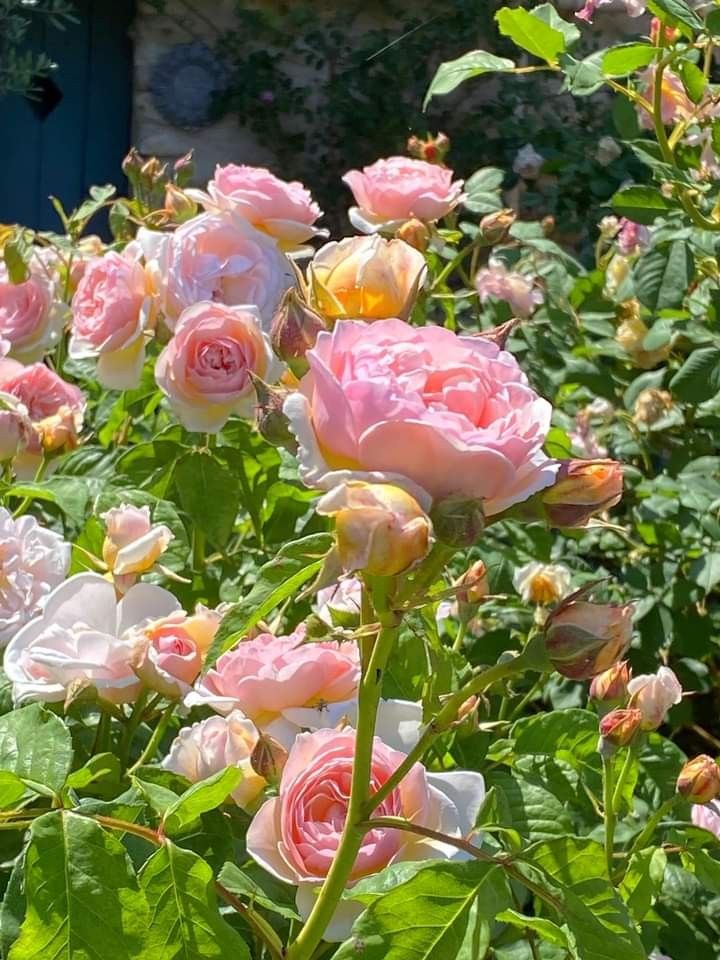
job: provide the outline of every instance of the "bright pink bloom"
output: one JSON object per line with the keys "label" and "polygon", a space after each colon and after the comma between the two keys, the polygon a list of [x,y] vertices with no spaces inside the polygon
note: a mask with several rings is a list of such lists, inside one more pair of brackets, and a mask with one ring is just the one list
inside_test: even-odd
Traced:
{"label": "bright pink bloom", "polygon": [[54,347],[61,334],[66,311],[62,304],[55,301],[52,283],[39,275],[33,274],[23,283],[11,283],[4,270],[0,269],[0,337],[10,344],[10,355],[23,363],[29,363],[40,359]]}

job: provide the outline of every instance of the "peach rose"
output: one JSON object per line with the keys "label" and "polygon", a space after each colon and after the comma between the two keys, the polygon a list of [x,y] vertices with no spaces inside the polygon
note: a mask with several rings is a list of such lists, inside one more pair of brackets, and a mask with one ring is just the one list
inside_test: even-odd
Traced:
{"label": "peach rose", "polygon": [[[300,627],[291,635],[277,637],[266,632],[251,640],[246,640],[220,657],[215,665],[202,677],[185,699],[187,707],[204,705],[224,714],[238,708],[258,726],[286,746],[291,744],[300,727],[321,726],[324,709],[329,705],[351,701],[355,696],[360,673],[358,648],[354,643],[304,643],[304,627]],[[313,708],[318,717],[308,717],[306,708]]]}
{"label": "peach rose", "polygon": [[5,269],[0,267],[0,336],[10,344],[10,355],[23,363],[30,363],[39,360],[53,348],[60,338],[67,311],[65,305],[55,299],[52,283],[37,274],[32,274],[22,283],[11,283]]}
{"label": "peach rose", "polygon": [[[337,851],[348,810],[350,780],[355,748],[355,731],[326,729],[298,735],[284,768],[277,797],[266,801],[254,818],[247,833],[247,849],[251,856],[272,875],[297,887],[297,907],[306,919],[313,905],[317,889],[326,876]],[[418,762],[375,812],[376,816],[397,816],[457,838],[469,836],[485,795],[484,782],[480,773],[457,771],[432,775]],[[376,828],[366,833],[349,879],[349,885],[396,862],[457,857],[455,846],[388,828]],[[371,772],[371,789],[381,787],[405,758],[405,754],[392,749],[377,737],[374,742]],[[352,922],[363,907],[344,900],[323,936],[328,941],[341,941],[347,936]]]}
{"label": "peach rose", "polygon": [[145,337],[152,324],[154,304],[149,276],[142,265],[126,251],[122,254],[111,251],[104,256],[89,261],[72,300],[72,330],[68,353],[73,359],[97,358],[96,374],[100,383],[108,388],[122,390],[135,388],[139,384],[145,357]]}
{"label": "peach rose", "polygon": [[[679,120],[689,119],[694,114],[695,108],[687,94],[681,78],[671,70],[667,69],[663,72],[662,81],[661,104],[661,115],[663,124],[668,126]],[[643,86],[640,91],[647,101],[653,104],[654,100],[656,66],[650,66],[640,76],[640,80]],[[640,125],[643,129],[653,129],[653,118],[645,110],[638,108],[638,118]]]}
{"label": "peach rose", "polygon": [[166,324],[173,330],[178,317],[183,310],[202,301],[213,301],[229,305],[254,304],[259,311],[264,323],[268,327],[283,292],[295,282],[292,266],[271,237],[253,227],[240,217],[231,213],[203,213],[184,223],[172,233],[162,233],[140,229],[138,238],[153,273],[158,279]]}
{"label": "peach rose", "polygon": [[406,320],[411,312],[427,272],[426,260],[421,253],[402,240],[386,240],[378,236],[349,238],[327,244],[319,249],[308,267],[308,279],[310,303],[321,315],[330,320],[347,319],[375,320],[396,317]]}
{"label": "peach rose", "polygon": [[203,205],[207,210],[233,212],[241,216],[256,228],[274,237],[283,249],[290,251],[295,250],[312,237],[327,232],[314,227],[315,221],[322,216],[322,212],[310,193],[301,183],[296,181],[288,182],[277,177],[265,168],[232,164],[216,165],[214,179],[209,180],[206,192],[190,189],[186,191],[190,197]]}
{"label": "peach rose", "polygon": [[76,445],[83,423],[86,403],[84,394],[79,388],[65,381],[41,362],[26,366],[9,359],[0,360],[0,390],[17,398],[26,409],[33,428],[33,434],[27,448],[29,453],[36,456],[43,450],[52,451]]}
{"label": "peach rose", "polygon": [[250,373],[267,382],[273,380],[280,371],[274,358],[267,335],[262,331],[259,311],[253,306],[230,307],[211,302],[202,302],[185,310],[178,320],[175,334],[158,359],[155,370],[157,382],[181,423],[189,430],[204,432],[218,432],[232,414],[251,416],[257,401]]}
{"label": "peach rose", "polygon": [[437,221],[449,213],[463,198],[463,181],[453,181],[453,171],[446,167],[421,160],[398,156],[376,160],[376,162],[360,170],[351,170],[341,178],[353,193],[357,206],[350,209],[349,218],[354,227],[364,233],[372,233],[385,229],[396,229],[401,223],[414,218],[427,222]]}
{"label": "peach rose", "polygon": [[553,483],[558,467],[541,450],[550,424],[551,406],[530,388],[514,357],[485,339],[463,336],[433,325],[417,328],[395,319],[366,324],[349,320],[335,325],[332,332],[320,332],[315,347],[306,354],[310,367],[298,390],[285,400],[284,411],[298,440],[301,475],[308,485],[328,489],[350,478],[393,483],[406,487],[425,510],[429,499],[439,501],[454,495],[481,501],[488,517],[522,501]]}
{"label": "peach rose", "polygon": [[132,635],[133,646],[130,656],[130,662],[136,674],[146,686],[170,698],[181,697],[188,693],[201,670],[203,655],[186,623],[188,618],[184,611],[177,611],[161,619],[148,623]]}
{"label": "peach rose", "polygon": [[231,796],[239,806],[246,809],[251,806],[266,786],[266,780],[257,774],[251,764],[251,757],[259,738],[258,729],[237,710],[225,716],[212,716],[181,730],[172,744],[168,755],[162,762],[163,767],[183,776],[192,783],[203,780],[231,766],[239,767],[243,775],[241,782]]}
{"label": "peach rose", "polygon": [[106,524],[106,534],[102,550],[103,560],[115,576],[134,576],[151,570],[175,536],[165,524],[152,524],[149,507],[137,507],[123,503],[119,507],[113,508],[100,515]]}

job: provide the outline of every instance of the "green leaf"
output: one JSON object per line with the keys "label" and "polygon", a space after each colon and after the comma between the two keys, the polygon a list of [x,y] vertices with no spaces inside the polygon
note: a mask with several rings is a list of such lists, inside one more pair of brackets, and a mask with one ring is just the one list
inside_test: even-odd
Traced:
{"label": "green leaf", "polygon": [[650,44],[644,43],[630,43],[614,47],[606,51],[602,60],[602,71],[605,77],[623,77],[650,64],[657,55],[657,48]]}
{"label": "green leaf", "polygon": [[206,779],[194,784],[166,809],[163,822],[164,831],[169,837],[183,832],[186,828],[196,822],[200,815],[216,808],[226,801],[228,797],[242,780],[242,771],[237,767],[231,766]]}
{"label": "green leaf", "polygon": [[437,861],[428,865],[412,878],[373,902],[353,925],[351,937],[340,946],[333,960],[382,960],[449,960],[457,955],[463,942],[473,909],[477,910],[477,919],[492,919],[509,904],[509,894],[502,870],[498,866],[477,861],[462,863]]}
{"label": "green leaf", "polygon": [[72,213],[67,222],[68,231],[74,238],[82,234],[87,223],[116,193],[116,186],[109,184],[102,186],[91,186],[89,190],[90,198],[86,200],[76,209]]}
{"label": "green leaf", "polygon": [[515,63],[511,60],[499,57],[485,51],[471,51],[456,59],[440,64],[429,86],[423,102],[423,109],[427,108],[430,101],[434,96],[446,95],[455,89],[466,80],[489,73],[512,71],[515,67]]}
{"label": "green leaf", "polygon": [[688,60],[681,60],[677,68],[688,96],[693,103],[699,103],[703,98],[707,89],[708,82],[702,70],[695,64]]}
{"label": "green leaf", "polygon": [[641,303],[654,312],[666,309],[677,308],[681,306],[694,273],[694,260],[690,246],[684,241],[678,240],[668,245],[656,247],[642,255],[634,268],[633,277],[636,294]]}
{"label": "green leaf", "polygon": [[508,923],[522,930],[532,930],[542,939],[565,950],[569,950],[570,946],[567,933],[555,923],[545,918],[531,917],[522,914],[515,910],[509,909],[501,913],[495,918],[497,922]]}
{"label": "green leaf", "polygon": [[205,668],[209,669],[221,654],[227,651],[246,635],[250,629],[321,570],[327,553],[334,542],[332,536],[326,533],[318,533],[289,543],[281,549],[276,557],[260,568],[255,584],[246,597],[233,606],[223,619],[205,663]]}
{"label": "green leaf", "polygon": [[683,855],[683,865],[693,872],[702,886],[720,896],[720,862],[705,851],[705,850],[684,851]]}
{"label": "green leaf", "polygon": [[10,283],[17,284],[25,282],[30,275],[29,264],[30,257],[33,252],[33,247],[30,234],[22,229],[17,229],[11,239],[6,242],[2,250],[3,258]]}
{"label": "green leaf", "polygon": [[72,764],[73,751],[70,733],[60,719],[45,710],[38,704],[33,704],[0,717],[0,770],[9,771],[21,778],[41,784],[57,794],[62,789]]}
{"label": "green leaf", "polygon": [[633,855],[619,890],[634,920],[638,923],[642,922],[650,910],[655,899],[661,892],[667,861],[667,854],[660,848],[649,848]]}
{"label": "green leaf", "polygon": [[147,952],[148,909],[121,841],[93,821],[68,811],[57,811],[45,815],[33,823],[30,842],[25,855],[25,891],[27,906],[19,936],[9,951],[8,960],[49,960],[62,957],[74,960],[149,960],[157,954]]}
{"label": "green leaf", "polygon": [[623,216],[645,225],[651,225],[659,216],[663,216],[677,207],[674,203],[663,195],[660,190],[650,186],[637,185],[626,188],[615,194],[611,201],[613,209],[618,215]]}
{"label": "green leaf", "polygon": [[6,960],[11,946],[17,940],[26,911],[26,900],[24,892],[24,882],[25,860],[24,853],[16,861],[12,868],[0,909],[0,954],[2,960]]}
{"label": "green leaf", "polygon": [[239,483],[219,460],[208,452],[195,451],[182,457],[175,466],[174,479],[181,507],[215,547],[222,550],[232,533],[240,504]]}
{"label": "green leaf", "polygon": [[69,775],[66,782],[66,787],[78,790],[83,790],[92,784],[96,784],[100,781],[109,781],[109,785],[116,785],[117,789],[110,796],[116,796],[120,789],[121,771],[119,758],[112,753],[101,753],[92,757],[80,768]]}
{"label": "green leaf", "polygon": [[560,54],[566,52],[567,42],[563,32],[551,26],[538,16],[522,8],[505,8],[500,9],[495,16],[501,34],[508,37],[521,48],[551,64],[556,64]]}
{"label": "green leaf", "polygon": [[504,178],[504,171],[494,167],[488,167],[477,170],[466,180],[464,190],[466,197],[462,204],[474,213],[486,214],[500,209],[502,205],[500,192]]}
{"label": "green leaf", "polygon": [[250,960],[250,951],[238,933],[223,920],[219,912],[214,886],[213,870],[205,861],[191,851],[183,850],[168,841],[143,866],[138,879],[150,905],[151,917],[148,932],[150,938],[167,945],[161,960]]}
{"label": "green leaf", "polygon": [[27,790],[26,786],[23,782],[15,773],[4,770],[0,770],[0,809],[4,810],[14,808],[22,798]]}
{"label": "green leaf", "polygon": [[693,351],[670,381],[670,389],[677,399],[686,403],[697,404],[712,399],[720,390],[720,349],[713,347],[706,347]]}
{"label": "green leaf", "polygon": [[556,30],[563,34],[567,48],[569,48],[581,38],[581,32],[576,24],[565,19],[558,14],[554,6],[550,3],[546,2],[532,8],[531,12],[532,16],[538,18]]}
{"label": "green leaf", "polygon": [[601,67],[604,50],[595,52],[582,60],[578,60],[569,54],[563,54],[559,61],[565,76],[564,89],[576,96],[588,96],[604,86],[605,80]]}
{"label": "green leaf", "polygon": [[696,583],[707,593],[711,592],[716,585],[720,582],[720,553],[714,552],[709,552],[693,561],[690,567],[689,573],[690,579]]}
{"label": "green leaf", "polygon": [[74,522],[79,525],[84,523],[89,496],[88,483],[80,477],[56,476],[51,480],[40,482],[34,482],[30,481],[13,484],[7,491],[10,496],[41,500],[53,503]]}
{"label": "green leaf", "polygon": [[300,916],[294,908],[277,902],[269,897],[263,888],[246,873],[233,863],[225,863],[218,876],[219,882],[232,893],[237,896],[251,908],[258,907],[291,920],[299,920]]}
{"label": "green leaf", "polygon": [[707,32],[715,36],[720,35],[720,9],[713,9],[706,15],[705,25]]}
{"label": "green leaf", "polygon": [[659,17],[667,24],[671,26],[683,25],[693,31],[699,31],[703,29],[703,23],[700,18],[684,0],[648,0],[647,6],[650,11]]}

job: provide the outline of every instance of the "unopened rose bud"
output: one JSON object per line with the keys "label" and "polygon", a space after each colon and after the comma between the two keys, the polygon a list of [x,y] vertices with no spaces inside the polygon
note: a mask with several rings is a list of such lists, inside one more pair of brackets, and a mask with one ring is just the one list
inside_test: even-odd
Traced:
{"label": "unopened rose bud", "polygon": [[631,674],[627,661],[622,661],[615,664],[607,670],[593,678],[590,688],[589,695],[591,699],[604,704],[617,704],[624,701],[627,696],[627,689]]}
{"label": "unopened rose bud", "polygon": [[590,519],[597,514],[609,509],[621,500],[623,489],[623,474],[621,465],[616,461],[608,460],[570,460],[562,463],[555,484],[543,492],[541,498],[547,521],[552,527],[567,528],[585,527]]}
{"label": "unopened rose bud", "polygon": [[431,163],[442,164],[450,148],[450,139],[443,133],[438,133],[436,137],[429,136],[424,140],[416,136],[412,136],[408,139],[406,147],[407,151],[411,156],[425,161]]}
{"label": "unopened rose bud", "polygon": [[132,185],[136,185],[144,162],[144,160],[135,147],[132,146],[122,163],[122,170],[124,174],[128,179]]}
{"label": "unopened rose bud", "polygon": [[602,741],[615,747],[623,747],[629,745],[637,735],[641,727],[641,714],[639,710],[633,709],[615,709],[604,716],[600,721],[599,728]]}
{"label": "unopened rose bud", "polygon": [[577,593],[570,596],[550,614],[545,624],[545,643],[548,656],[556,670],[562,675],[575,680],[589,679],[608,669],[626,654],[631,642],[633,605],[598,604],[576,599]]}
{"label": "unopened rose bud", "polygon": [[395,233],[395,237],[403,241],[422,253],[426,251],[429,245],[430,239],[430,232],[426,224],[417,219],[411,219],[402,224]]}
{"label": "unopened rose bud", "polygon": [[673,399],[671,394],[667,391],[654,388],[648,388],[640,392],[635,402],[633,416],[633,420],[637,425],[653,426],[671,411],[673,407]]}
{"label": "unopened rose bud", "polygon": [[675,43],[681,36],[680,31],[676,28],[668,26],[664,26],[658,17],[653,17],[651,21],[650,32],[650,40],[653,45],[657,45],[661,30],[664,30],[664,42],[667,44]]}
{"label": "unopened rose bud", "polygon": [[677,792],[692,804],[706,804],[720,797],[720,768],[715,760],[706,755],[700,755],[686,763],[682,769],[677,781]]}
{"label": "unopened rose bud", "polygon": [[66,404],[62,404],[55,413],[34,424],[44,451],[53,452],[63,449],[70,450],[78,446],[79,434],[83,424],[83,412]]}
{"label": "unopened rose bud", "polygon": [[196,215],[199,206],[180,189],[170,181],[166,186],[165,191],[165,210],[174,222],[178,223],[182,223]]}
{"label": "unopened rose bud", "polygon": [[149,507],[145,506],[140,508],[125,503],[100,515],[106,524],[106,535],[102,549],[103,559],[110,571],[116,576],[137,575],[151,570],[174,538],[172,531],[165,524],[152,524]]}
{"label": "unopened rose bud", "polygon": [[193,150],[190,151],[176,160],[173,166],[174,176],[176,185],[181,188],[187,185],[195,174],[195,165],[193,157]]}
{"label": "unopened rose bud", "polygon": [[251,378],[255,389],[258,402],[256,409],[256,425],[259,433],[267,442],[274,446],[283,448],[294,454],[297,450],[297,441],[290,429],[288,417],[283,413],[283,404],[287,395],[285,391],[275,389],[266,384],[259,378],[251,374]]}
{"label": "unopened rose bud", "polygon": [[149,187],[153,187],[165,179],[167,174],[167,165],[162,163],[157,157],[151,157],[144,162],[140,170],[140,177]]}
{"label": "unopened rose bud", "polygon": [[476,718],[478,707],[480,703],[480,699],[477,695],[473,695],[463,702],[459,708],[456,719],[453,726],[460,726],[469,719],[475,720]]}
{"label": "unopened rose bud", "polygon": [[483,560],[479,560],[472,564],[456,582],[458,603],[476,606],[482,602],[489,593],[489,589],[487,568]]}
{"label": "unopened rose bud", "polygon": [[554,233],[556,226],[556,220],[552,215],[548,215],[543,217],[540,223],[542,231],[546,237],[550,237]]}
{"label": "unopened rose bud", "polygon": [[373,576],[393,576],[406,570],[425,557],[430,548],[432,527],[430,520],[415,499],[402,488],[389,484],[350,482],[340,485],[323,496],[316,507],[318,513],[335,517],[336,556],[345,572],[364,571]]}
{"label": "unopened rose bud", "polygon": [[640,710],[642,714],[642,725],[644,730],[655,730],[663,723],[670,708],[680,702],[682,698],[682,687],[676,675],[669,667],[661,666],[655,674],[641,675],[633,678],[628,685],[628,691],[630,695],[630,705]]}
{"label": "unopened rose bud", "polygon": [[445,499],[436,504],[431,512],[431,516],[436,537],[443,544],[458,548],[468,547],[474,545],[482,535],[485,525],[485,520],[482,501],[458,496]]}
{"label": "unopened rose bud", "polygon": [[321,317],[306,304],[299,293],[295,288],[290,288],[283,297],[272,320],[270,336],[272,347],[277,356],[286,363],[298,378],[302,377],[309,367],[305,357],[306,353],[314,346],[318,335],[326,326]]}
{"label": "unopened rose bud", "polygon": [[517,219],[517,215],[515,211],[511,209],[505,209],[489,214],[481,219],[479,224],[482,240],[488,245],[493,245],[502,241],[507,237],[510,229]]}
{"label": "unopened rose bud", "polygon": [[272,786],[278,786],[283,770],[288,757],[288,752],[276,739],[265,733],[261,733],[250,757],[250,764],[255,772]]}
{"label": "unopened rose bud", "polygon": [[508,339],[514,331],[522,322],[522,318],[512,318],[504,323],[472,335],[480,339],[484,339],[493,343],[502,350],[505,349]]}

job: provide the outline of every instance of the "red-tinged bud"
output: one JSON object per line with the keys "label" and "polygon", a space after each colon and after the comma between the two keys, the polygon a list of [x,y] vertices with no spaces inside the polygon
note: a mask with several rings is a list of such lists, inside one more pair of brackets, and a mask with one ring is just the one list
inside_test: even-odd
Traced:
{"label": "red-tinged bud", "polygon": [[414,135],[409,138],[407,142],[406,149],[410,156],[431,163],[442,164],[450,148],[450,139],[443,133],[438,133],[435,137],[429,136],[424,140]]}
{"label": "red-tinged bud", "polygon": [[720,768],[715,760],[706,755],[700,755],[687,762],[682,769],[677,781],[677,792],[690,802],[697,804],[705,804],[720,797]]}
{"label": "red-tinged bud", "polygon": [[615,664],[607,670],[593,678],[589,693],[591,699],[604,704],[619,704],[626,699],[628,692],[628,685],[631,674],[627,661],[622,661]]}
{"label": "red-tinged bud", "polygon": [[556,219],[551,215],[546,215],[541,221],[541,228],[546,237],[550,237],[554,233],[556,226]]}
{"label": "red-tinged bud", "polygon": [[547,521],[551,526],[565,528],[584,527],[593,516],[610,508],[621,500],[623,489],[623,476],[621,464],[612,460],[569,460],[562,463],[555,484],[542,493],[541,498]]}
{"label": "red-tinged bud", "polygon": [[650,40],[653,45],[657,45],[660,34],[660,31],[664,29],[664,42],[668,44],[675,43],[681,36],[680,31],[676,28],[664,26],[658,17],[653,17],[651,21],[650,32]]}
{"label": "red-tinged bud", "polygon": [[547,618],[544,631],[546,651],[555,669],[564,676],[577,680],[589,679],[607,670],[627,653],[631,642],[633,605],[595,604],[578,598],[583,592],[578,592],[565,599]]}
{"label": "red-tinged bud", "polygon": [[140,170],[140,177],[150,189],[165,181],[167,174],[167,164],[163,164],[157,157],[151,157],[144,162]]}
{"label": "red-tinged bud", "polygon": [[290,288],[284,295],[272,321],[270,336],[272,347],[278,357],[286,363],[298,378],[302,377],[309,367],[305,357],[306,353],[313,347],[319,333],[326,328],[322,318],[307,305],[295,288]]}
{"label": "red-tinged bud", "polygon": [[181,188],[189,184],[195,172],[195,165],[193,157],[193,150],[190,151],[175,161],[173,168],[175,182],[177,186]]}
{"label": "red-tinged bud", "polygon": [[294,454],[297,450],[297,440],[290,430],[288,419],[283,412],[283,408],[286,392],[272,388],[251,373],[250,375],[255,389],[258,402],[256,409],[256,424],[258,431],[268,443],[278,447],[282,447]]}
{"label": "red-tinged bud", "polygon": [[454,584],[458,588],[457,597],[459,603],[474,606],[479,605],[489,593],[488,577],[486,564],[481,559],[472,564]]}
{"label": "red-tinged bud", "polygon": [[494,213],[488,214],[481,219],[479,224],[481,237],[485,244],[489,245],[493,245],[506,239],[510,230],[517,218],[517,213],[511,209],[504,209]]}
{"label": "red-tinged bud", "polygon": [[615,709],[602,718],[599,725],[600,734],[602,741],[615,747],[624,747],[631,743],[640,730],[642,716],[639,710],[633,709]]}
{"label": "red-tinged bud", "polygon": [[133,185],[137,183],[144,161],[142,157],[133,145],[124,159],[121,166],[124,174]]}
{"label": "red-tinged bud", "polygon": [[424,253],[428,248],[430,240],[430,232],[426,224],[417,219],[411,219],[402,224],[395,233],[395,237],[403,241],[422,253]]}
{"label": "red-tinged bud", "polygon": [[512,318],[504,323],[473,335],[480,339],[484,339],[493,343],[502,350],[505,349],[508,340],[514,331],[522,322],[522,318]]}
{"label": "red-tinged bud", "polygon": [[274,738],[265,733],[261,733],[250,757],[250,763],[254,771],[271,785],[275,787],[279,784],[284,767],[288,757],[288,751]]}
{"label": "red-tinged bud", "polygon": [[436,539],[445,545],[460,548],[472,546],[478,541],[483,532],[485,525],[485,520],[482,501],[460,497],[450,497],[436,504],[431,513],[431,517]]}

